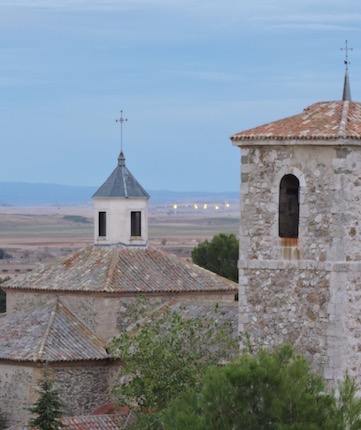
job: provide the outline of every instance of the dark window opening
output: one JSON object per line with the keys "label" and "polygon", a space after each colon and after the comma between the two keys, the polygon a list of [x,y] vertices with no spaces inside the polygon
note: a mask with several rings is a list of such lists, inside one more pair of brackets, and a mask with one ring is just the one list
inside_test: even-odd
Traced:
{"label": "dark window opening", "polygon": [[133,237],[135,236],[140,237],[141,235],[141,212],[139,211],[133,211],[135,212],[131,212],[131,236]]}
{"label": "dark window opening", "polygon": [[99,237],[105,237],[106,235],[106,212],[99,212],[99,226],[98,224],[99,229],[98,234],[99,232]]}
{"label": "dark window opening", "polygon": [[279,237],[298,238],[299,232],[299,180],[294,175],[288,174],[283,177],[280,184],[279,205]]}
{"label": "dark window opening", "polygon": [[[6,293],[1,288],[0,291],[0,313],[6,313]],[[7,278],[1,279],[0,277],[0,282],[7,281],[5,280],[9,279],[11,278]]]}

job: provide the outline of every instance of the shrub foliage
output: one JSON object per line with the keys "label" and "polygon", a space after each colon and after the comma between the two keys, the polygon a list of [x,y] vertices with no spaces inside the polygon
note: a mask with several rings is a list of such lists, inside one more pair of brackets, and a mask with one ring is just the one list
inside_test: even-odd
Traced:
{"label": "shrub foliage", "polygon": [[238,281],[238,271],[237,264],[239,256],[239,242],[234,234],[229,234],[221,233],[213,237],[212,241],[205,240],[193,249],[191,256],[194,263],[211,271],[236,282]]}

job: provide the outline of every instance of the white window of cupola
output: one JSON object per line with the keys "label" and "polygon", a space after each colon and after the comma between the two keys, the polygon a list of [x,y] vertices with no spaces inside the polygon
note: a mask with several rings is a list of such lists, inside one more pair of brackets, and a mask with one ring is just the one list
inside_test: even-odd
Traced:
{"label": "white window of cupola", "polygon": [[106,232],[107,228],[106,223],[106,212],[102,211],[101,210],[98,214],[98,236],[101,237],[106,237]]}
{"label": "white window of cupola", "polygon": [[141,237],[141,211],[132,211],[131,214],[131,237]]}

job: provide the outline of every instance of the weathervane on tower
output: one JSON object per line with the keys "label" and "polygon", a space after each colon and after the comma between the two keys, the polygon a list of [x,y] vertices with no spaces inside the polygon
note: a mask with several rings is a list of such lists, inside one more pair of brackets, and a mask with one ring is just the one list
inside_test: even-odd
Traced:
{"label": "weathervane on tower", "polygon": [[348,42],[349,41],[345,40],[345,48],[340,48],[341,51],[345,51],[345,58],[344,63],[346,66],[346,70],[348,70],[348,65],[351,64],[348,59],[348,51],[353,51],[353,48],[349,48],[348,46]]}
{"label": "weathervane on tower", "polygon": [[129,120],[127,118],[123,118],[123,112],[121,109],[121,115],[119,119],[115,119],[117,120],[115,121],[120,123],[120,132],[121,148],[121,154],[123,151],[123,142],[122,131],[123,123]]}

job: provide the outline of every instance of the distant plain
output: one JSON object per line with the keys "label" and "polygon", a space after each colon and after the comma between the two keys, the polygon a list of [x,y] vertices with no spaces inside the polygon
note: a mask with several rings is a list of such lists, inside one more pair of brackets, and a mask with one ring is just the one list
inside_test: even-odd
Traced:
{"label": "distant plain", "polygon": [[[79,249],[93,243],[93,207],[89,205],[76,206],[0,207],[0,248],[4,249],[12,258],[0,259],[0,277],[11,276],[33,270],[41,265],[46,264],[66,256]],[[239,222],[239,210],[238,203],[232,203],[228,208],[223,207],[218,209],[202,207],[196,211],[194,205],[175,208],[171,205],[150,206],[149,211],[149,244],[184,258],[190,258],[192,249],[201,241],[208,239],[221,232],[238,234]]]}

